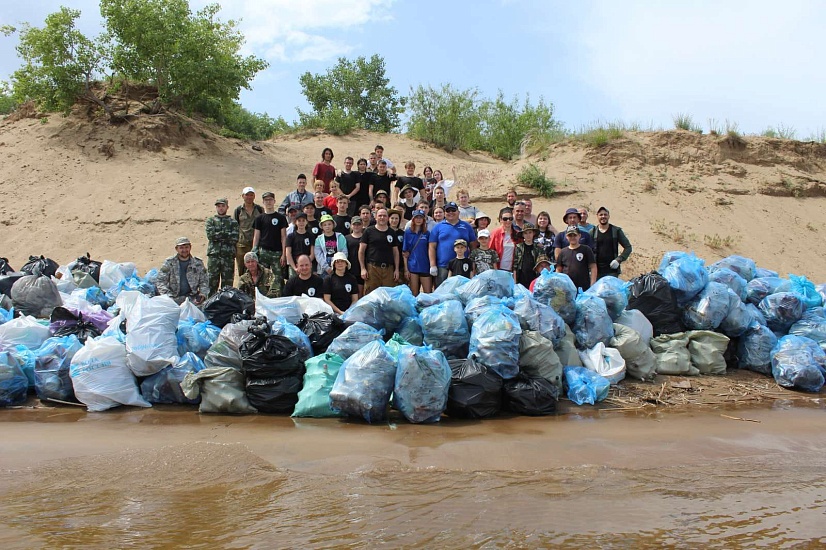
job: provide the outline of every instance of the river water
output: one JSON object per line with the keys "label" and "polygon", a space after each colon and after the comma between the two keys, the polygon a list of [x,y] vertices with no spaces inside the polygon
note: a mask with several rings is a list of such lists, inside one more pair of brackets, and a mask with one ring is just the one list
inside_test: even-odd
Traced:
{"label": "river water", "polygon": [[591,412],[542,418],[512,417],[475,422],[448,420],[439,425],[419,426],[401,423],[372,426],[344,420],[300,420],[263,416],[206,416],[185,408],[123,409],[91,414],[75,408],[0,410],[0,548],[367,548],[583,548],[725,547],[824,548],[826,542],[826,405],[815,402],[806,406],[777,401],[773,407],[643,415]]}

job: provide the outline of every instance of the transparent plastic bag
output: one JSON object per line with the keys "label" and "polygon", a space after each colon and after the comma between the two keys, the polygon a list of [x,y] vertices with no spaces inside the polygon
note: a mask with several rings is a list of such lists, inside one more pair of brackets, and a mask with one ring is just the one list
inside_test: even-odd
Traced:
{"label": "transparent plastic bag", "polygon": [[751,370],[762,374],[771,375],[771,351],[777,343],[778,339],[774,333],[766,325],[758,325],[749,328],[741,337],[738,347],[738,364],[739,368]]}
{"label": "transparent plastic bag", "polygon": [[454,299],[458,299],[458,290],[470,281],[470,279],[461,275],[457,275],[446,279],[433,291],[433,294],[447,295],[453,297]]}
{"label": "transparent plastic bag", "polygon": [[506,304],[506,300],[493,296],[488,295],[470,299],[464,309],[466,319],[469,325],[471,325],[475,322],[479,315],[483,313],[492,307],[502,306]]}
{"label": "transparent plastic bag", "polygon": [[28,275],[16,280],[11,289],[11,297],[14,308],[22,314],[40,318],[48,318],[54,308],[62,305],[63,301],[56,286],[48,276]]}
{"label": "transparent plastic bag", "polygon": [[140,394],[135,376],[127,365],[127,354],[125,346],[114,338],[100,337],[86,341],[86,345],[75,354],[71,361],[70,375],[76,398],[87,407],[90,412],[101,411],[121,405],[152,407]]}
{"label": "transparent plastic bag", "polygon": [[766,325],[766,319],[757,307],[751,303],[746,304],[742,302],[731,291],[730,298],[730,302],[731,308],[729,313],[720,325],[719,330],[730,337],[737,337],[742,335],[750,328],[758,324]]}
{"label": "transparent plastic bag", "polygon": [[196,373],[204,369],[205,365],[199,356],[191,352],[185,352],[177,364],[168,366],[157,373],[145,378],[140,385],[141,394],[147,401],[153,404],[198,404],[199,398],[189,399],[184,395],[181,384],[189,373]]}
{"label": "transparent plastic bag", "polygon": [[475,276],[467,283],[458,288],[456,292],[463,304],[467,304],[470,299],[477,297],[486,295],[501,298],[509,298],[513,296],[514,292],[514,279],[512,274],[506,271],[491,269]]}
{"label": "transparent plastic bag", "polygon": [[789,335],[781,338],[771,353],[772,374],[779,386],[793,388],[815,393],[820,391],[824,384],[824,375],[826,371],[826,353],[812,339],[793,335]]}
{"label": "transparent plastic bag", "polygon": [[130,262],[118,263],[106,260],[101,263],[99,278],[99,285],[102,289],[107,290],[115,286],[129,277],[133,276],[137,277],[137,269],[135,264]]}
{"label": "transparent plastic bag", "polygon": [[301,321],[303,314],[300,303],[297,297],[269,298],[261,294],[256,287],[255,312],[255,316],[262,316],[271,319],[278,317],[282,317],[292,324],[297,325]]}
{"label": "transparent plastic bag", "polygon": [[708,273],[704,266],[704,261],[692,253],[676,260],[665,267],[661,273],[674,290],[678,305],[683,306],[696,296],[708,283]]}
{"label": "transparent plastic bag", "polygon": [[38,349],[51,335],[48,325],[41,324],[34,317],[28,316],[22,316],[0,325],[0,348],[5,347],[13,347],[17,345],[22,345],[32,350]]}
{"label": "transparent plastic bag", "polygon": [[729,288],[744,302],[747,297],[747,286],[748,282],[739,274],[728,268],[713,268],[712,265],[709,269],[709,281],[724,284]]}
{"label": "transparent plastic bag", "polygon": [[191,319],[197,322],[202,322],[206,321],[206,317],[201,309],[195,306],[187,297],[180,306],[179,320],[183,321],[184,320]]}
{"label": "transparent plastic bag", "polygon": [[179,359],[176,334],[179,317],[179,306],[169,296],[157,296],[147,300],[138,302],[127,317],[126,349],[128,366],[136,376],[148,376],[154,374],[169,365],[177,363]]}
{"label": "transparent plastic bag", "polygon": [[517,284],[514,296],[514,303],[513,310],[519,319],[522,329],[537,331],[550,340],[556,345],[565,335],[565,324],[561,317],[555,312],[551,306],[542,303],[534,299],[532,294],[520,284]]}
{"label": "transparent plastic bag", "polygon": [[628,283],[612,276],[606,276],[597,280],[585,293],[597,296],[604,301],[609,315],[612,321],[616,321],[628,305]]}
{"label": "transparent plastic bag", "polygon": [[822,299],[820,295],[817,291],[815,285],[804,276],[798,276],[793,274],[789,274],[789,280],[782,283],[777,287],[775,292],[793,292],[799,295],[806,309],[822,306]]}
{"label": "transparent plastic bag", "polygon": [[205,357],[206,353],[215,341],[222,330],[208,321],[198,321],[191,318],[179,321],[176,335],[178,355],[182,356],[189,352],[193,353],[202,358]]}
{"label": "transparent plastic bag", "polygon": [[342,316],[342,320],[347,323],[361,322],[369,325],[377,329],[383,329],[387,335],[394,333],[405,319],[417,315],[416,298],[412,294],[409,287],[404,285],[394,287],[381,287],[371,292],[360,299],[347,310]]}
{"label": "transparent plastic bag", "polygon": [[451,370],[443,353],[428,347],[408,346],[400,348],[393,395],[394,404],[407,420],[413,423],[427,423],[438,422],[446,407],[451,376]]}
{"label": "transparent plastic bag", "polygon": [[544,378],[561,390],[562,386],[563,365],[553,347],[553,342],[538,332],[524,329],[520,338],[519,353],[519,371],[530,377],[539,377]]}
{"label": "transparent plastic bag", "polygon": [[776,292],[778,287],[783,284],[787,280],[777,277],[764,277],[753,279],[747,283],[746,290],[746,302],[757,305],[766,297]]}
{"label": "transparent plastic bag", "polygon": [[423,332],[420,319],[418,315],[414,317],[409,317],[403,321],[401,325],[399,326],[397,334],[412,345],[419,346],[423,345]]}
{"label": "transparent plastic bag", "polygon": [[26,375],[23,369],[22,363],[18,356],[7,350],[0,350],[0,407],[18,406],[22,405],[26,402],[29,383]]}
{"label": "transparent plastic bag", "polygon": [[686,304],[684,308],[683,319],[686,327],[692,330],[712,330],[718,328],[723,321],[729,314],[731,305],[730,298],[730,289],[724,284],[710,281],[701,292]]}
{"label": "transparent plastic bag", "polygon": [[576,404],[579,405],[589,404],[593,405],[607,398],[610,387],[610,383],[607,379],[592,371],[584,367],[572,366],[565,366],[564,373],[568,398]]}
{"label": "transparent plastic bag", "polygon": [[598,343],[604,343],[614,336],[613,323],[603,300],[597,296],[584,293],[576,297],[576,315],[573,329],[578,349],[591,349]]}
{"label": "transparent plastic bag", "polygon": [[40,348],[35,352],[36,360],[34,372],[35,388],[38,398],[69,402],[77,402],[75,397],[70,375],[70,367],[73,357],[84,346],[74,334],[61,337],[53,337],[46,340]]}
{"label": "transparent plastic bag", "polygon": [[328,353],[337,355],[346,360],[360,349],[370,342],[382,340],[383,336],[383,332],[376,329],[371,326],[361,322],[355,322],[342,333],[333,340],[327,350]]}
{"label": "transparent plastic bag", "polygon": [[766,319],[767,326],[774,331],[779,333],[786,334],[792,325],[802,318],[805,308],[802,298],[797,293],[789,292],[779,292],[770,295],[763,299],[758,306],[760,310],[764,315]]}
{"label": "transparent plastic bag", "polygon": [[575,300],[577,295],[577,290],[570,278],[565,274],[552,272],[544,269],[534,283],[534,298],[541,303],[551,306],[557,314],[561,316],[564,321],[567,325],[571,325],[575,322],[576,312]]}
{"label": "transparent plastic bag", "polygon": [[386,421],[390,397],[394,387],[397,364],[381,341],[374,341],[367,344],[345,361],[340,369],[330,394],[330,405],[332,410],[352,416],[360,417],[370,423]]}
{"label": "transparent plastic bag", "polygon": [[792,325],[789,330],[789,334],[799,336],[806,337],[818,343],[821,348],[826,349],[826,317],[823,306],[822,307],[812,308],[806,311],[801,319]]}
{"label": "transparent plastic bag", "polygon": [[758,267],[755,270],[754,278],[775,277],[779,277],[779,272],[764,268]]}
{"label": "transparent plastic bag", "polygon": [[755,277],[756,265],[754,261],[748,258],[736,255],[731,255],[711,265],[710,268],[722,268],[729,269],[742,277],[746,282],[750,281]]}
{"label": "transparent plastic bag", "polygon": [[688,255],[688,253],[684,251],[669,251],[664,254],[658,267],[657,271],[661,273],[666,267],[675,261]]}
{"label": "transparent plastic bag", "polygon": [[514,378],[519,372],[519,344],[522,331],[518,318],[515,313],[503,306],[499,306],[488,310],[480,315],[474,323],[471,331],[469,353],[504,379]]}
{"label": "transparent plastic bag", "polygon": [[425,308],[420,314],[423,332],[423,338],[424,344],[440,350],[449,358],[461,358],[466,357],[470,335],[462,304],[459,300],[451,300],[446,302]]}

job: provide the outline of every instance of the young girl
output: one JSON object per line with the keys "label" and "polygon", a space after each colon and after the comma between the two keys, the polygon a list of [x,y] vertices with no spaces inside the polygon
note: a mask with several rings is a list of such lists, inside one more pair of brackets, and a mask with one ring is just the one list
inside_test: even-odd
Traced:
{"label": "young girl", "polygon": [[433,208],[432,213],[433,211],[433,219],[435,223],[439,223],[445,219],[445,212],[443,206],[438,206]]}
{"label": "young girl", "polygon": [[432,291],[432,279],[429,273],[428,241],[430,236],[425,223],[426,216],[422,210],[415,210],[413,214],[410,227],[404,233],[402,250],[406,276],[413,295],[418,295],[421,286],[421,291],[428,293]]}
{"label": "young girl", "polygon": [[483,229],[489,229],[491,218],[481,211],[478,211],[475,217],[474,223],[474,227],[477,232]]}
{"label": "young girl", "polygon": [[317,263],[317,274],[325,278],[333,272],[332,261],[333,256],[338,252],[348,253],[347,242],[343,235],[334,231],[335,226],[335,222],[333,217],[329,215],[323,215],[320,221],[320,225],[322,233],[315,240],[314,252]]}
{"label": "young girl", "polygon": [[324,301],[333,308],[334,313],[341,315],[353,304],[357,301],[359,296],[357,281],[349,271],[352,267],[346,253],[338,252],[332,258],[333,269],[329,277],[325,278],[322,288],[322,293]]}
{"label": "young girl", "polygon": [[535,239],[537,245],[542,249],[543,253],[549,257],[553,257],[554,249],[554,240],[556,233],[555,229],[551,223],[549,213],[545,211],[541,211],[537,216],[537,233]]}

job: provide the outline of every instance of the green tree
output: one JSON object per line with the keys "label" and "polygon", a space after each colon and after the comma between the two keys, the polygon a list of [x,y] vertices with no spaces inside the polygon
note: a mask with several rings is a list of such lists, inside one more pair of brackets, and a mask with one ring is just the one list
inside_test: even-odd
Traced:
{"label": "green tree", "polygon": [[136,81],[154,83],[157,87],[161,101],[198,111],[209,116],[218,116],[223,109],[231,108],[232,102],[238,98],[241,88],[249,88],[249,84],[256,74],[268,66],[267,62],[254,56],[242,57],[239,52],[245,41],[235,21],[221,22],[215,18],[220,8],[219,4],[210,4],[194,15],[190,12],[188,0],[101,0],[100,7],[107,29],[114,72]]}
{"label": "green tree", "polygon": [[363,56],[351,61],[339,57],[337,64],[324,74],[313,74],[306,72],[299,78],[303,93],[313,109],[309,114],[299,110],[299,119],[303,126],[332,128],[334,132],[344,133],[356,127],[382,132],[391,132],[400,126],[400,116],[404,111],[405,98],[400,98],[396,89],[389,85],[389,80],[385,75],[385,64],[383,58],[374,54],[368,62]]}
{"label": "green tree", "polygon": [[[43,29],[24,24],[19,32],[20,41],[16,49],[23,62],[23,66],[12,74],[11,79],[14,99],[19,102],[34,99],[43,109],[68,111],[80,95],[89,92],[89,85],[104,61],[103,52],[99,44],[85,36],[75,28],[75,21],[80,15],[80,11],[62,7],[59,12],[47,15]],[[4,27],[1,31],[8,35],[17,30],[12,27]]]}
{"label": "green tree", "polygon": [[553,118],[553,104],[547,104],[541,98],[535,107],[531,103],[528,95],[521,106],[515,96],[511,102],[506,101],[503,93],[499,91],[496,100],[484,100],[480,106],[480,115],[482,122],[482,136],[483,142],[481,148],[505,160],[509,160],[520,154],[523,141],[529,135],[534,139],[563,131],[562,124]]}
{"label": "green tree", "polygon": [[13,96],[10,85],[4,81],[0,81],[0,115],[5,115],[11,113],[17,105],[17,102]]}
{"label": "green tree", "polygon": [[408,132],[410,136],[443,148],[450,152],[457,149],[469,150],[478,147],[482,142],[478,94],[477,89],[457,90],[448,84],[437,90],[429,86],[426,88],[420,85],[416,90],[412,90],[408,100],[408,111],[409,115]]}

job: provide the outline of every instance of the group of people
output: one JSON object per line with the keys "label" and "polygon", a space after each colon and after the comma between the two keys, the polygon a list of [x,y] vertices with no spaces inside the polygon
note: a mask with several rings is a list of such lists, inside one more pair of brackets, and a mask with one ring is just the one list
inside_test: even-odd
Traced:
{"label": "group of people", "polygon": [[597,211],[598,225],[589,224],[587,208],[570,208],[563,214],[564,231],[557,231],[548,212],[533,213],[531,199],[520,200],[514,188],[506,191],[506,205],[499,210],[496,228],[490,217],[471,203],[469,191],[460,187],[454,192],[456,202],[448,197],[457,179],[444,180],[440,171],[426,167],[419,175],[413,162],[404,163],[405,176],[397,176],[395,165],[383,156],[384,149],[378,144],[367,158],[360,158],[353,172],[353,157],[346,157],[343,171],[332,166],[333,151],[326,147],[313,170],[313,191],[307,190],[307,176],[298,174],[295,190],[287,194],[277,208],[274,192],[264,192],[261,206],[255,202],[256,194],[252,186],[242,189],[242,201],[230,216],[227,198],[215,200],[216,214],[206,220],[208,265],[191,255],[191,242],[183,236],[176,241],[176,254],[166,259],[159,271],[158,290],[180,302],[188,298],[198,306],[221,287],[233,284],[236,267],[239,276],[237,288],[255,298],[256,290],[267,297],[306,295],[323,299],[340,315],[360,297],[382,286],[409,285],[414,295],[435,290],[447,277],[461,275],[469,278],[492,268],[512,272],[515,282],[530,288],[544,268],[568,274],[576,286],[586,290],[601,276],[618,275],[633,249],[623,229],[610,223],[610,211],[604,206]]}

